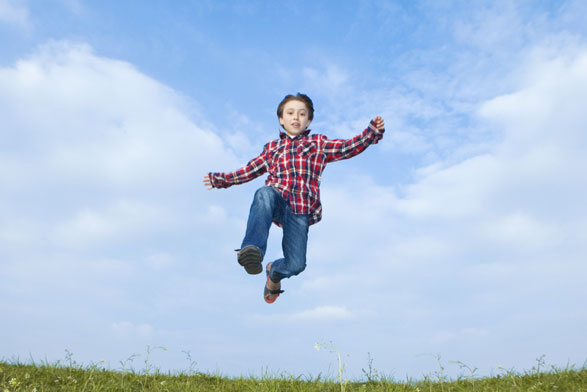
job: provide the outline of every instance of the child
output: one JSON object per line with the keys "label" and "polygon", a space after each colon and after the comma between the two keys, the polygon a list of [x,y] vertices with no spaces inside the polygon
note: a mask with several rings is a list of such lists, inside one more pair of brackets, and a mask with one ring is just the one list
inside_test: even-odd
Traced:
{"label": "child", "polygon": [[264,290],[264,298],[267,303],[273,303],[282,292],[280,280],[300,274],[306,268],[306,252],[309,226],[320,221],[322,209],[320,201],[319,187],[322,173],[327,163],[352,157],[362,152],[371,144],[375,144],[382,138],[384,131],[384,120],[379,116],[375,117],[361,134],[347,140],[331,140],[320,134],[310,134],[308,127],[313,119],[314,110],[312,101],[308,96],[299,93],[295,95],[287,95],[278,106],[277,113],[280,124],[286,133],[280,132],[280,138],[266,144],[261,154],[252,160],[244,167],[232,173],[210,173],[204,177],[204,184],[209,188],[225,188],[250,181],[266,172],[270,173],[264,186],[256,191],[248,219],[245,237],[237,254],[238,261],[250,275],[262,273],[262,261],[266,251],[268,235],[271,224],[275,223],[283,229],[282,249],[284,257],[267,264],[266,269],[267,279]]}

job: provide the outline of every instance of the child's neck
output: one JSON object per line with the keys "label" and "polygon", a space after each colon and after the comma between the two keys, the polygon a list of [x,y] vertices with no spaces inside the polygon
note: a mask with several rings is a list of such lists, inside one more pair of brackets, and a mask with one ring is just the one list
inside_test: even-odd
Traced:
{"label": "child's neck", "polygon": [[292,135],[286,131],[285,133],[288,137],[292,139],[304,134],[306,131],[307,133],[307,129],[305,129],[297,135]]}

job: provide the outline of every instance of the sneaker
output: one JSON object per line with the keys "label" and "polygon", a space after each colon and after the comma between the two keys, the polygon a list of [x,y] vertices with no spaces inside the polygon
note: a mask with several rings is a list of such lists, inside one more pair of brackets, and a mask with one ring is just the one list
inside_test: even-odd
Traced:
{"label": "sneaker", "polygon": [[279,289],[273,290],[268,287],[270,282],[270,278],[269,273],[272,263],[269,263],[266,268],[267,280],[264,290],[264,298],[265,302],[270,303],[272,303],[276,301],[280,294],[284,292],[283,290]]}
{"label": "sneaker", "polygon": [[263,256],[261,250],[257,246],[253,245],[248,245],[243,248],[237,251],[237,255],[238,263],[243,266],[248,274],[258,274],[262,272],[262,264]]}

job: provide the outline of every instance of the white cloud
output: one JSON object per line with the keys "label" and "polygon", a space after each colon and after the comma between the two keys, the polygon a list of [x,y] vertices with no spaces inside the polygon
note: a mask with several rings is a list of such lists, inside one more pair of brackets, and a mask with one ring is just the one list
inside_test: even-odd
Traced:
{"label": "white cloud", "polygon": [[208,205],[206,209],[206,213],[202,216],[201,215],[201,220],[211,225],[225,224],[229,222],[227,222],[228,214],[226,208],[216,205]]}
{"label": "white cloud", "polygon": [[254,315],[249,319],[256,324],[261,323],[261,324],[269,322],[273,323],[308,322],[330,322],[356,319],[357,315],[345,306],[329,305],[325,305],[323,306],[318,306],[314,308],[290,313],[273,313],[270,315],[262,315],[260,314]]}
{"label": "white cloud", "polygon": [[[117,282],[129,280],[136,276],[139,270],[129,260],[110,258],[98,255],[91,259],[84,256],[71,255],[66,252],[59,253],[51,249],[45,252],[42,257],[31,257],[38,255],[30,250],[22,248],[20,253],[7,259],[3,259],[0,268],[7,281],[3,288],[15,303],[23,304],[32,308],[59,307],[64,305],[59,303],[43,305],[43,301],[51,302],[51,298],[59,297],[63,294],[66,297],[82,298],[89,303],[93,301],[115,301],[119,303],[122,299],[120,293],[124,290],[116,286]],[[37,306],[27,303],[32,298],[39,299]],[[74,297],[70,294],[75,291]]]}
{"label": "white cloud", "polygon": [[0,0],[0,22],[4,22],[11,25],[16,26],[20,28],[30,28],[29,10],[24,6],[24,1],[14,0]]}
{"label": "white cloud", "polygon": [[491,241],[499,246],[510,246],[516,249],[526,251],[538,251],[551,249],[560,244],[564,235],[560,231],[554,224],[539,221],[532,217],[524,213],[513,213],[494,220],[490,220],[481,225],[480,230],[487,241]]}
{"label": "white cloud", "polygon": [[338,92],[345,87],[345,85],[349,78],[348,72],[334,63],[326,63],[322,69],[318,69],[310,67],[304,67],[302,71],[305,81],[304,80],[305,85],[314,89],[327,90],[330,94]]}
{"label": "white cloud", "polygon": [[128,235],[134,235],[147,231],[158,230],[163,231],[171,224],[169,214],[159,207],[140,202],[133,202],[125,200],[121,200],[108,207],[103,211],[96,211],[86,208],[77,212],[74,217],[62,223],[56,224],[52,237],[56,243],[71,246],[86,245],[115,240],[128,240]]}
{"label": "white cloud", "polygon": [[[114,324],[113,329],[120,336],[136,334],[149,338],[154,333],[149,324],[136,323],[137,313],[144,312],[145,301],[151,301],[148,307],[163,312],[155,304],[173,305],[181,309],[201,305],[193,300],[177,301],[178,291],[168,287],[167,280],[178,278],[182,269],[197,270],[202,280],[224,267],[213,267],[210,261],[222,256],[210,256],[214,249],[229,249],[226,235],[234,230],[223,223],[234,221],[234,211],[224,209],[230,194],[206,190],[202,183],[203,174],[215,168],[238,167],[238,160],[200,116],[189,99],[150,78],[128,63],[99,56],[88,45],[65,42],[50,42],[10,67],[0,67],[0,180],[3,184],[0,197],[0,270],[11,282],[0,287],[4,297],[18,298],[18,305],[34,314],[42,313],[41,307],[78,310],[77,300],[94,310],[108,304],[108,319],[124,318],[129,321]],[[36,296],[56,299],[49,305],[35,303]],[[199,297],[206,286],[195,282],[196,288],[189,286]],[[207,236],[203,248],[198,242],[204,232]],[[154,292],[153,285],[162,288]]]}
{"label": "white cloud", "polygon": [[353,313],[344,306],[320,306],[315,308],[295,313],[287,316],[288,319],[294,321],[332,321],[350,319],[355,317]]}
{"label": "white cloud", "polygon": [[19,218],[7,219],[5,220],[4,225],[0,226],[0,238],[4,244],[12,244],[16,246],[25,246],[40,237],[40,232],[43,230],[39,223],[25,217],[17,217]]}
{"label": "white cloud", "polygon": [[153,269],[158,270],[164,270],[168,269],[174,265],[174,260],[172,255],[165,253],[160,252],[147,256],[147,262]]}
{"label": "white cloud", "polygon": [[3,122],[7,133],[6,138],[12,150],[2,158],[5,166],[11,168],[24,151],[33,162],[26,165],[32,172],[23,172],[23,178],[31,179],[55,174],[77,180],[106,181],[118,184],[173,183],[186,177],[197,163],[213,162],[223,158],[222,143],[215,135],[196,126],[187,115],[188,103],[181,96],[142,74],[127,63],[95,56],[87,46],[60,42],[47,45],[29,59],[18,62],[15,68],[0,69],[0,82],[5,93],[1,95]]}
{"label": "white cloud", "polygon": [[519,7],[516,3],[506,2],[477,7],[467,18],[458,21],[454,27],[456,39],[464,44],[476,46],[484,50],[492,50],[501,45],[514,45],[523,40],[528,30],[522,22],[523,14],[520,12]]}
{"label": "white cloud", "polygon": [[[214,133],[196,125],[191,104],[186,98],[144,75],[127,63],[94,55],[90,47],[66,42],[52,42],[42,47],[29,58],[18,61],[14,67],[0,68],[0,110],[2,141],[0,148],[0,179],[5,190],[1,198],[5,218],[0,224],[1,237],[22,242],[29,234],[22,230],[24,226],[37,228],[37,239],[48,237],[62,246],[96,243],[118,239],[128,239],[130,235],[166,230],[203,213],[186,213],[187,204],[208,197],[200,178],[213,167],[238,167],[238,161]],[[223,211],[212,208],[210,218],[219,218]],[[173,195],[174,203],[164,201],[167,195]]]}
{"label": "white cloud", "polygon": [[486,103],[481,109],[481,115],[504,127],[506,131],[507,146],[514,150],[524,147],[525,143],[531,143],[531,148],[546,145],[570,150],[574,152],[584,146],[585,140],[583,133],[578,131],[577,126],[587,120],[587,115],[582,104],[586,96],[587,74],[584,70],[587,66],[587,54],[583,48],[568,51],[536,50],[531,58],[527,70],[526,79],[527,87],[514,93],[498,97]]}
{"label": "white cloud", "polygon": [[531,77],[526,82],[529,86],[515,93],[495,98],[482,106],[480,112],[483,117],[503,132],[503,139],[487,154],[473,157],[455,165],[436,164],[419,171],[419,181],[406,189],[406,196],[399,204],[399,210],[413,217],[438,217],[463,219],[473,214],[487,218],[489,214],[523,214],[525,209],[530,217],[534,212],[539,216],[549,215],[565,207],[559,203],[569,198],[575,203],[579,202],[574,191],[584,192],[584,182],[579,172],[584,163],[583,152],[587,142],[583,129],[587,119],[582,103],[587,99],[587,59],[583,51],[574,58],[559,58],[552,60],[539,60],[529,69]]}
{"label": "white cloud", "polygon": [[326,292],[338,287],[342,287],[346,286],[351,283],[357,276],[333,274],[329,276],[320,276],[313,278],[309,276],[302,282],[301,287],[304,291],[308,290],[315,291],[326,291]]}
{"label": "white cloud", "polygon": [[486,340],[490,335],[490,331],[486,329],[480,328],[464,328],[457,331],[440,331],[434,334],[430,339],[430,343],[433,345],[440,345],[449,343],[454,344],[459,341],[465,341],[469,343],[472,341]]}
{"label": "white cloud", "polygon": [[154,332],[154,327],[147,323],[139,324],[135,324],[131,322],[127,321],[122,321],[111,324],[111,328],[112,330],[118,338],[124,340],[137,337],[146,338],[153,336]]}

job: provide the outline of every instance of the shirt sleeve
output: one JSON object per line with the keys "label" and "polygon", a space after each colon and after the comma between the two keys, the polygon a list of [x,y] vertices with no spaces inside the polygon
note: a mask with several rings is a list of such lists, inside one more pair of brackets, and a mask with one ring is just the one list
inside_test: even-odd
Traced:
{"label": "shirt sleeve", "polygon": [[322,148],[326,156],[327,162],[332,162],[353,157],[364,151],[369,145],[378,143],[382,139],[385,129],[377,129],[373,120],[371,121],[368,127],[360,134],[350,139],[344,140],[335,139],[333,140],[325,138]]}
{"label": "shirt sleeve", "polygon": [[214,188],[227,188],[233,185],[236,185],[251,181],[267,172],[268,166],[266,157],[267,155],[268,146],[266,145],[260,155],[253,159],[245,166],[233,172],[227,173],[223,173],[213,172],[209,173],[210,182]]}

